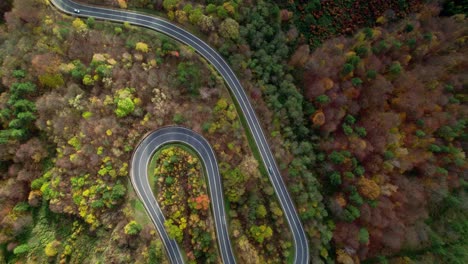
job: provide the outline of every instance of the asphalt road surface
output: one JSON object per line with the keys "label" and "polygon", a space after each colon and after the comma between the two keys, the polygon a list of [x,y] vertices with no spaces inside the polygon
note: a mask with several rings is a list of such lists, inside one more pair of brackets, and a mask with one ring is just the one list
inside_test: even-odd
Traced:
{"label": "asphalt road surface", "polygon": [[191,130],[181,127],[166,127],[157,130],[146,136],[140,143],[134,152],[132,157],[130,175],[132,183],[138,195],[144,204],[162,239],[167,249],[171,263],[183,263],[183,258],[177,243],[174,239],[170,239],[164,227],[165,218],[157,202],[149,184],[148,171],[148,167],[152,157],[156,151],[164,145],[172,143],[181,143],[190,146],[196,151],[204,166],[209,183],[209,187],[211,203],[220,252],[224,263],[236,263],[230,242],[228,227],[226,223],[224,202],[222,185],[215,154],[208,142],[200,135]]}
{"label": "asphalt road surface", "polygon": [[[309,263],[310,258],[307,238],[292,201],[287,190],[256,115],[240,82],[232,70],[222,57],[212,48],[207,44],[191,33],[168,21],[156,17],[134,12],[84,5],[68,0],[50,0],[51,3],[63,12],[82,17],[93,17],[104,20],[119,22],[128,22],[131,24],[149,28],[167,35],[191,47],[212,64],[224,79],[239,105],[259,151],[263,162],[269,173],[268,174],[276,193],[292,233],[295,248],[294,259],[295,263]],[[169,252],[175,249],[174,245],[165,244],[173,263],[177,263],[171,258],[178,255],[180,259],[180,252]],[[229,256],[222,256],[223,263],[229,263]],[[74,9],[79,9],[79,14],[74,13]],[[150,209],[148,204],[144,201],[147,209]],[[218,237],[218,241],[226,238]],[[161,235],[164,232],[158,228]]]}

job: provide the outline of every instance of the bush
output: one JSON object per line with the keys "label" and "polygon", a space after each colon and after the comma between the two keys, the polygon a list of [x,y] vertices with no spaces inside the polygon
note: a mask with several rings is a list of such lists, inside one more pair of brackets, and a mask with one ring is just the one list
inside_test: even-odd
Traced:
{"label": "bush", "polygon": [[350,205],[346,207],[346,208],[343,212],[343,219],[348,222],[352,222],[353,221],[359,217],[360,217],[360,213],[359,209],[354,206]]}
{"label": "bush", "polygon": [[57,255],[58,253],[58,247],[62,244],[59,241],[55,240],[46,245],[45,250],[45,254],[49,257],[53,257]]}
{"label": "bush", "polygon": [[348,114],[345,118],[345,122],[349,124],[354,124],[356,121],[355,117],[351,116],[353,115]]}
{"label": "bush", "polygon": [[120,99],[117,104],[117,108],[115,111],[116,115],[121,118],[126,116],[130,114],[134,111],[135,107],[134,103],[133,102],[130,98],[122,98],[124,99]]}
{"label": "bush", "polygon": [[344,64],[341,74],[346,76],[347,75],[354,71],[354,66],[352,64],[348,63]]}
{"label": "bush", "polygon": [[124,230],[125,234],[132,235],[137,235],[142,229],[141,225],[137,223],[137,222],[133,220],[134,221],[130,221],[124,228]]}
{"label": "bush", "polygon": [[183,62],[178,65],[177,70],[177,81],[179,86],[184,87],[186,91],[193,95],[198,95],[199,93],[198,89],[199,89],[201,85],[200,80],[201,74],[199,68],[194,63],[190,62]]}
{"label": "bush", "polygon": [[342,182],[340,173],[335,171],[336,172],[331,173],[329,176],[330,181],[332,185],[337,186],[341,184]]}
{"label": "bush", "polygon": [[363,127],[355,127],[354,131],[361,137],[365,137],[367,134],[367,132],[365,128]]}
{"label": "bush", "polygon": [[367,78],[371,79],[375,79],[377,75],[377,71],[375,70],[369,70],[366,74]]}
{"label": "bush", "polygon": [[57,88],[64,85],[64,81],[62,77],[62,75],[57,73],[58,74],[46,74],[39,76],[39,80],[42,86],[49,88]]}
{"label": "bush", "polygon": [[333,163],[338,165],[339,164],[343,163],[345,159],[345,157],[342,153],[335,151],[333,151],[329,156],[329,158]]}
{"label": "bush", "polygon": [[345,135],[349,136],[352,135],[353,131],[354,132],[352,127],[346,124],[344,124],[342,125],[343,131],[345,134]]}
{"label": "bush", "polygon": [[26,202],[21,202],[19,203],[12,209],[16,212],[22,212],[30,210],[28,209],[30,208],[28,203]]}
{"label": "bush", "polygon": [[20,79],[25,77],[26,76],[26,72],[23,70],[14,70],[13,73],[13,77],[17,78],[15,79]]}
{"label": "bush", "polygon": [[369,233],[367,229],[365,228],[361,228],[359,231],[359,236],[358,238],[360,243],[367,244],[369,241]]}
{"label": "bush", "polygon": [[26,253],[29,251],[29,247],[28,244],[24,244],[17,246],[13,251],[13,253],[16,255],[21,255]]}
{"label": "bush", "polygon": [[173,118],[173,122],[177,123],[175,124],[180,124],[184,122],[185,120],[185,118],[181,115],[183,114],[177,113],[176,113]]}
{"label": "bush", "polygon": [[322,95],[321,95],[316,98],[316,102],[320,103],[321,104],[326,104],[330,102],[330,100],[328,96],[324,94]]}
{"label": "bush", "polygon": [[402,69],[402,68],[399,62],[395,62],[390,66],[389,71],[392,75],[399,75],[401,73]]}
{"label": "bush", "polygon": [[145,53],[147,53],[149,50],[149,48],[147,44],[142,42],[137,42],[135,46],[135,50]]}

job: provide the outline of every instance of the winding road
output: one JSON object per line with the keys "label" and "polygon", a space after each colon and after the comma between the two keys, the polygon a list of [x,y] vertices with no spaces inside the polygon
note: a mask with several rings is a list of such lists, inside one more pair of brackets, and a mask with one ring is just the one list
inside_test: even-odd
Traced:
{"label": "winding road", "polygon": [[200,135],[191,130],[181,127],[166,127],[157,130],[146,136],[140,143],[134,152],[132,158],[130,174],[133,186],[145,206],[163,241],[166,246],[171,263],[183,263],[183,257],[176,241],[169,238],[164,226],[165,219],[163,213],[158,205],[150,186],[148,174],[148,167],[152,157],[155,152],[164,145],[174,143],[181,143],[189,146],[195,150],[200,158],[204,166],[209,183],[209,188],[218,243],[222,258],[224,263],[236,263],[230,242],[228,227],[226,221],[222,185],[215,154],[209,143]]}
{"label": "winding road", "polygon": [[[93,17],[99,19],[118,22],[127,22],[163,33],[191,47],[207,60],[220,74],[224,79],[239,105],[258,149],[264,165],[268,169],[268,174],[286,218],[292,233],[295,248],[294,263],[309,263],[310,258],[307,238],[291,198],[284,183],[258,119],[240,82],[223,57],[207,44],[191,33],[170,22],[156,17],[134,12],[79,4],[69,0],[48,0],[62,12],[82,17]],[[150,204],[155,202],[154,197],[143,198],[144,190],[148,191],[150,187],[146,178],[147,170],[140,170],[138,175],[134,175],[141,185],[134,185],[159,232],[162,238],[172,263],[183,263],[183,259],[176,243],[168,238],[164,226],[160,227],[157,222],[165,220],[157,204]],[[221,230],[227,230],[225,215],[215,211],[215,222],[223,263],[235,263],[227,232],[224,237],[220,234]],[[187,138],[196,135],[184,128],[171,137],[175,140],[180,139],[192,141]],[[154,153],[155,149],[146,148],[146,152],[139,155],[145,159],[148,154]],[[203,164],[206,168],[213,166],[217,168],[215,159],[208,163]],[[216,188],[221,193],[221,183],[212,187],[210,179],[210,191],[213,196],[212,188]],[[132,164],[139,161],[135,152],[132,160]],[[148,138],[152,137],[151,133],[138,147],[142,147]],[[218,219],[222,222],[225,226],[218,226]],[[81,13],[75,14],[74,9],[79,9]],[[222,205],[222,193],[220,200],[217,204]],[[209,162],[206,156],[204,162]],[[209,143],[203,140],[208,147]],[[218,210],[224,211],[224,207]]]}

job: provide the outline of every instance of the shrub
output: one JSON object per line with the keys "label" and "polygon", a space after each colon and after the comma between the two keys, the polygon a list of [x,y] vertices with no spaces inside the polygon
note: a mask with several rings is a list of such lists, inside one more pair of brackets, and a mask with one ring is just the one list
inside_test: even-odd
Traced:
{"label": "shrub", "polygon": [[390,66],[389,71],[392,75],[399,75],[401,73],[402,69],[402,68],[399,62],[395,62]]}
{"label": "shrub", "polygon": [[326,104],[330,102],[330,100],[328,96],[324,94],[322,95],[321,95],[316,98],[316,102],[320,103],[321,104]]}
{"label": "shrub", "polygon": [[353,78],[351,81],[353,85],[354,86],[358,86],[362,84],[364,82],[359,78]]}
{"label": "shrub", "polygon": [[354,124],[356,121],[355,117],[352,117],[354,116],[348,114],[345,118],[345,122],[349,124]]}
{"label": "shrub", "polygon": [[28,203],[26,202],[21,202],[19,203],[12,209],[16,212],[22,212],[30,210],[28,209],[30,208]]}
{"label": "shrub", "polygon": [[345,157],[342,153],[335,151],[333,151],[329,156],[329,158],[333,163],[338,165],[339,164],[343,163],[345,159]]}
{"label": "shrub", "polygon": [[435,144],[431,144],[429,147],[429,150],[434,153],[438,153],[442,151],[441,147],[439,147],[439,146]]}
{"label": "shrub", "polygon": [[137,42],[135,45],[135,49],[138,51],[145,53],[147,53],[149,50],[149,48],[147,44],[142,42]]}
{"label": "shrub", "polygon": [[352,127],[346,124],[344,124],[342,125],[343,131],[345,134],[345,135],[349,136],[350,135],[354,132],[353,131]]}
{"label": "shrub", "polygon": [[14,248],[13,252],[15,255],[19,255],[27,253],[29,251],[29,247],[28,244],[24,244],[20,245]]}
{"label": "shrub", "polygon": [[360,166],[357,166],[355,170],[354,171],[355,174],[359,176],[360,176],[364,175],[365,171],[364,167]]}
{"label": "shrub", "polygon": [[216,7],[214,4],[209,4],[205,7],[207,8],[205,9],[208,14],[212,14],[217,12],[217,8]]}
{"label": "shrub", "polygon": [[375,79],[377,75],[377,71],[375,70],[369,70],[366,74],[367,78],[371,79]]}
{"label": "shrub", "polygon": [[176,113],[173,118],[173,122],[177,123],[175,124],[180,124],[184,122],[185,120],[185,119],[182,114],[178,113]]}
{"label": "shrub", "polygon": [[417,130],[415,133],[417,137],[422,137],[426,136],[425,132],[421,130]]}
{"label": "shrub", "polygon": [[64,85],[64,81],[62,77],[62,75],[57,73],[58,74],[46,74],[39,76],[39,82],[40,82],[42,86],[50,88],[57,88]]}
{"label": "shrub", "polygon": [[345,63],[344,65],[341,73],[343,74],[341,75],[345,75],[345,76],[354,71],[354,67],[353,65],[349,63]]}
{"label": "shrub", "polygon": [[365,128],[363,127],[355,127],[354,131],[361,137],[365,137],[367,134],[367,132]]}
{"label": "shrub", "polygon": [[62,244],[59,241],[55,240],[46,245],[45,250],[45,254],[49,257],[53,257],[57,255],[58,253],[58,247]]}
{"label": "shrub", "polygon": [[367,244],[369,241],[369,233],[367,229],[365,228],[361,228],[359,231],[359,233],[358,238],[360,243]]}
{"label": "shrub", "polygon": [[115,111],[116,115],[121,118],[122,117],[124,117],[130,114],[134,111],[135,107],[134,102],[129,98],[124,98],[119,100],[118,99],[117,108]]}
{"label": "shrub", "polygon": [[13,73],[13,77],[17,78],[15,79],[20,79],[25,77],[26,76],[26,72],[23,70],[14,70]]}
{"label": "shrub", "polygon": [[187,90],[186,91],[193,95],[198,95],[199,93],[198,89],[201,87],[200,78],[201,74],[199,69],[195,64],[191,62],[186,62],[188,63],[183,62],[178,65],[177,70],[177,79],[178,85],[183,87]]}
{"label": "shrub", "polygon": [[343,212],[343,219],[348,222],[352,222],[353,221],[359,217],[360,217],[360,213],[359,209],[354,206],[350,205],[349,204]]}
{"label": "shrub", "polygon": [[141,225],[136,222],[137,221],[131,220],[124,228],[124,230],[125,234],[132,235],[137,235],[142,229]]}
{"label": "shrub", "polygon": [[330,183],[333,185],[337,186],[341,184],[342,183],[341,176],[339,172],[334,171],[334,172],[329,175]]}

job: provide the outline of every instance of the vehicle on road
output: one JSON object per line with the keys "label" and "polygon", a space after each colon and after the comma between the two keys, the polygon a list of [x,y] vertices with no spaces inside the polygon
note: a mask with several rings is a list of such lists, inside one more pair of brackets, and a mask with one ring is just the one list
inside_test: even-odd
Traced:
{"label": "vehicle on road", "polygon": [[80,12],[80,10],[78,9],[74,9],[73,11],[74,13],[79,14]]}
{"label": "vehicle on road", "polygon": [[268,172],[271,174],[273,174],[273,171],[271,167],[268,167]]}

